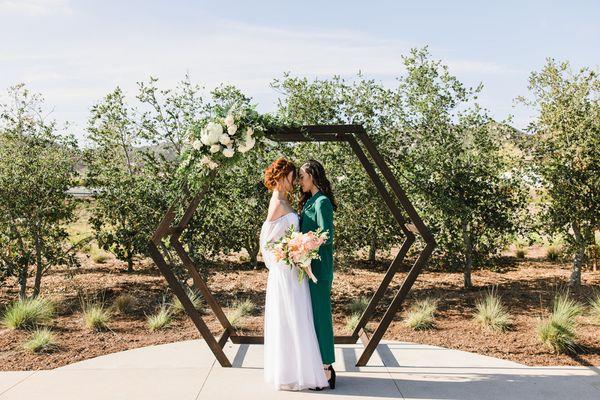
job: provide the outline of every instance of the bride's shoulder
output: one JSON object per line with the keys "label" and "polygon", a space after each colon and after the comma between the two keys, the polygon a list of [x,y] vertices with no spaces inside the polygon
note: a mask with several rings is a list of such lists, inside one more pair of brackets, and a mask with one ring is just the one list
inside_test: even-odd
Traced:
{"label": "bride's shoulder", "polygon": [[299,230],[300,226],[300,218],[298,214],[294,211],[292,211],[286,215],[290,216],[289,217],[289,224],[294,226],[295,228],[295,230]]}
{"label": "bride's shoulder", "polygon": [[[273,222],[282,220],[286,220],[294,218],[295,219],[299,218],[298,214],[294,210],[289,203],[285,203],[281,201],[279,201],[274,204],[272,203],[267,214],[267,221]],[[274,218],[269,218],[269,215],[273,216],[278,215],[278,217]]]}
{"label": "bride's shoulder", "polygon": [[291,210],[285,214],[283,219],[287,220],[287,222],[288,224],[299,225],[299,216],[295,211]]}
{"label": "bride's shoulder", "polygon": [[295,211],[291,210],[285,212],[282,217],[284,217],[287,219],[291,220],[295,220],[299,219],[299,216]]}

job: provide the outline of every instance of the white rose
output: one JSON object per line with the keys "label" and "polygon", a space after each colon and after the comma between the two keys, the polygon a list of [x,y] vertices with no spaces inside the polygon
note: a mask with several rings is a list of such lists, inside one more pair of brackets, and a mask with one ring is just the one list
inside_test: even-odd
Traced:
{"label": "white rose", "polygon": [[231,141],[231,140],[229,136],[230,135],[225,134],[221,135],[219,139],[220,143],[224,145],[228,145]]}
{"label": "white rose", "polygon": [[206,155],[204,155],[200,161],[201,165],[208,164],[211,162],[212,162],[210,158]]}
{"label": "white rose", "polygon": [[220,137],[223,133],[223,129],[222,125],[214,122],[211,122],[206,125],[207,144],[212,145],[218,143]]}
{"label": "white rose", "polygon": [[247,130],[244,137],[245,137],[245,141],[248,142],[251,140],[254,140],[252,134],[253,133],[249,133],[251,128],[248,129],[250,130]]}
{"label": "white rose", "polygon": [[244,153],[248,151],[254,147],[255,143],[255,139],[251,137],[247,137],[245,143],[239,146],[238,145],[238,150],[240,153]]}
{"label": "white rose", "polygon": [[233,124],[233,125],[228,126],[228,134],[230,135],[234,135],[236,133],[237,129],[237,125]]}
{"label": "white rose", "polygon": [[220,151],[221,149],[221,145],[217,144],[213,144],[212,146],[211,144],[210,151],[212,153],[216,153]]}
{"label": "white rose", "polygon": [[223,150],[223,155],[228,158],[233,157],[235,151],[234,151],[233,147],[228,147]]}
{"label": "white rose", "polygon": [[212,144],[209,142],[208,132],[206,128],[207,127],[205,127],[201,129],[200,136],[200,140],[204,145],[208,145]]}
{"label": "white rose", "polygon": [[212,134],[216,134],[221,135],[223,132],[223,128],[221,124],[214,122],[209,122],[206,127],[208,131]]}
{"label": "white rose", "polygon": [[210,161],[210,163],[208,165],[209,168],[212,169],[216,168],[218,165],[219,164],[213,161]]}
{"label": "white rose", "polygon": [[246,131],[246,135],[249,136],[253,135],[254,133],[254,129],[253,131],[252,127],[248,127]]}
{"label": "white rose", "polygon": [[232,114],[228,114],[225,119],[224,121],[226,126],[229,127],[231,127],[234,123],[234,116]]}
{"label": "white rose", "polygon": [[195,150],[199,150],[202,146],[202,141],[198,140],[195,140],[192,145],[192,146]]}

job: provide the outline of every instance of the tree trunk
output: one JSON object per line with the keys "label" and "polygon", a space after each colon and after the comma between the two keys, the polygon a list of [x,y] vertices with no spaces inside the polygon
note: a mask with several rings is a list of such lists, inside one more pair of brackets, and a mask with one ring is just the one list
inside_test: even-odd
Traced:
{"label": "tree trunk", "polygon": [[28,265],[26,264],[27,265],[22,265],[19,272],[19,296],[22,301],[26,298],[27,280]]}
{"label": "tree trunk", "polygon": [[127,266],[128,264],[127,271],[128,273],[132,273],[133,271],[133,258],[134,257],[131,256],[127,257]]}
{"label": "tree trunk", "polygon": [[38,296],[40,292],[42,273],[43,275],[42,251],[42,249],[40,233],[36,231],[35,234],[36,263],[36,269],[32,299]]}
{"label": "tree trunk", "polygon": [[258,254],[260,250],[260,232],[259,232],[255,235],[254,240],[248,238],[246,244],[246,249],[249,255],[251,264],[253,267],[253,269],[257,269],[258,266],[257,261]]}
{"label": "tree trunk", "polygon": [[252,265],[255,270],[257,268],[257,264],[258,248],[254,248],[249,251],[250,259]]}
{"label": "tree trunk", "polygon": [[369,252],[368,261],[373,262],[371,261],[375,261],[376,255],[377,244],[376,237],[374,234],[371,238],[371,240]]}
{"label": "tree trunk", "polygon": [[464,288],[469,289],[473,287],[471,275],[473,260],[472,238],[471,238],[467,221],[463,219],[461,224],[462,228],[463,243],[465,255],[464,270]]}
{"label": "tree trunk", "polygon": [[576,245],[576,250],[575,255],[573,261],[573,265],[571,275],[569,281],[569,286],[575,289],[579,289],[581,286],[581,273],[583,265],[585,261],[585,241],[581,233],[579,225],[577,222],[572,222],[572,227],[574,234]]}
{"label": "tree trunk", "polygon": [[[19,297],[22,301],[26,298],[27,280],[28,270],[30,262],[30,255],[28,251],[26,257],[19,258],[18,267],[20,264],[18,280],[19,286]],[[26,252],[26,248],[23,239],[14,224],[11,224],[11,229],[19,242],[20,247],[23,252]]]}

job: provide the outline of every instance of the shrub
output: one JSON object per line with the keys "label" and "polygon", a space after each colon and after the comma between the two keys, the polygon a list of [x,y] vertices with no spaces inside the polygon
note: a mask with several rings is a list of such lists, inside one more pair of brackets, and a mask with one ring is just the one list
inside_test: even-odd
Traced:
{"label": "shrub", "polygon": [[20,300],[13,303],[6,308],[2,320],[4,326],[11,329],[20,329],[31,328],[48,323],[49,323],[54,315],[55,311],[53,303],[48,300],[38,296],[39,297]]}
{"label": "shrub", "polygon": [[[186,285],[185,290],[186,294],[192,303],[195,309],[199,311],[203,310],[203,299],[198,291]],[[183,313],[185,311],[183,305],[177,296],[173,296],[173,302],[171,307],[172,311],[175,315]]]}
{"label": "shrub", "polygon": [[147,317],[147,325],[150,331],[154,331],[166,328],[171,325],[172,319],[172,315],[170,309],[163,303],[160,308],[158,312]]}
{"label": "shrub", "polygon": [[361,314],[359,313],[352,313],[351,315],[346,317],[346,321],[345,328],[348,332],[353,332],[357,325],[360,320]]}
{"label": "shrub", "polygon": [[244,317],[250,314],[254,311],[255,307],[254,303],[250,299],[246,299],[242,301],[237,300],[233,303],[230,311],[228,312],[227,317],[234,328],[238,328],[241,327],[241,322]]}
{"label": "shrub", "polygon": [[549,246],[546,250],[546,256],[547,260],[552,261],[554,262],[559,260],[561,255],[561,251],[559,247],[555,246]]}
{"label": "shrub", "polygon": [[94,246],[91,247],[90,252],[92,260],[96,263],[100,264],[104,263],[110,259],[110,254],[102,249],[101,249],[94,245]]}
{"label": "shrub", "polygon": [[595,323],[600,324],[600,293],[597,293],[590,301],[590,313],[592,318]]}
{"label": "shrub", "polygon": [[553,310],[549,317],[539,322],[538,329],[538,337],[541,342],[553,352],[561,353],[574,351],[576,346],[576,334],[575,330],[576,326],[576,317],[582,314],[583,308],[581,304],[569,298],[567,293],[560,293],[555,296],[553,303]]}
{"label": "shrub", "polygon": [[516,257],[520,259],[524,259],[526,255],[526,249],[522,247],[520,247],[516,249],[515,253]]}
{"label": "shrub", "polygon": [[135,306],[136,302],[135,298],[129,294],[121,294],[114,300],[114,307],[118,313],[123,314],[127,314],[131,312]]}
{"label": "shrub", "polygon": [[426,298],[425,299],[419,300],[412,304],[408,310],[408,313],[405,321],[406,325],[415,330],[432,329],[435,325],[434,315],[440,299]]}
{"label": "shrub", "polygon": [[366,296],[361,296],[359,297],[351,300],[350,304],[348,306],[348,311],[352,314],[357,314],[362,315],[362,314],[369,304],[370,298]]}
{"label": "shrub", "polygon": [[33,331],[30,339],[23,344],[23,347],[27,350],[31,352],[37,352],[50,351],[55,349],[56,345],[53,334],[50,329],[45,327],[41,328],[38,327]]}
{"label": "shrub", "polygon": [[495,292],[492,290],[487,292],[483,298],[477,301],[476,306],[476,311],[474,315],[474,320],[484,327],[493,331],[498,331],[503,332],[509,329],[510,325],[510,315]]}
{"label": "shrub", "polygon": [[89,329],[97,331],[107,329],[107,324],[111,317],[110,310],[104,307],[104,304],[99,302],[84,302],[82,308],[83,318],[85,326]]}

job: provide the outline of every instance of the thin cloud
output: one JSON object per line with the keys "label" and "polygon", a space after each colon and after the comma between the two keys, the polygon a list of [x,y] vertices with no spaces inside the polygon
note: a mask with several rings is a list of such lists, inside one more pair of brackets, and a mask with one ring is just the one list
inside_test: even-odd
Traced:
{"label": "thin cloud", "polygon": [[65,0],[19,0],[15,1],[3,0],[0,3],[0,14],[18,14],[30,16],[36,16],[45,15],[53,13],[71,14],[73,10],[70,6],[69,2]]}
{"label": "thin cloud", "polygon": [[[390,82],[405,71],[402,59],[416,43],[379,38],[360,31],[346,30],[314,30],[258,26],[229,20],[213,19],[210,23],[186,32],[175,31],[157,34],[145,29],[132,31],[125,42],[109,34],[82,38],[70,37],[68,47],[58,41],[43,44],[37,49],[21,49],[16,42],[14,49],[2,55],[3,69],[0,86],[5,88],[18,82],[25,82],[33,90],[43,93],[49,105],[54,106],[56,119],[69,119],[79,131],[83,131],[92,105],[117,86],[121,86],[132,100],[137,90],[136,82],[147,80],[149,76],[159,77],[162,87],[172,87],[188,73],[193,81],[211,88],[221,83],[230,83],[239,87],[256,100],[264,112],[274,108],[277,95],[269,86],[270,82],[287,71],[311,78],[338,75],[349,77],[361,71],[367,76]],[[510,67],[476,60],[444,60],[455,74],[484,75],[509,75],[519,73]],[[67,2],[52,1],[54,8],[69,7]],[[436,49],[432,46],[431,51],[436,58]],[[41,2],[29,1],[35,5]]]}

